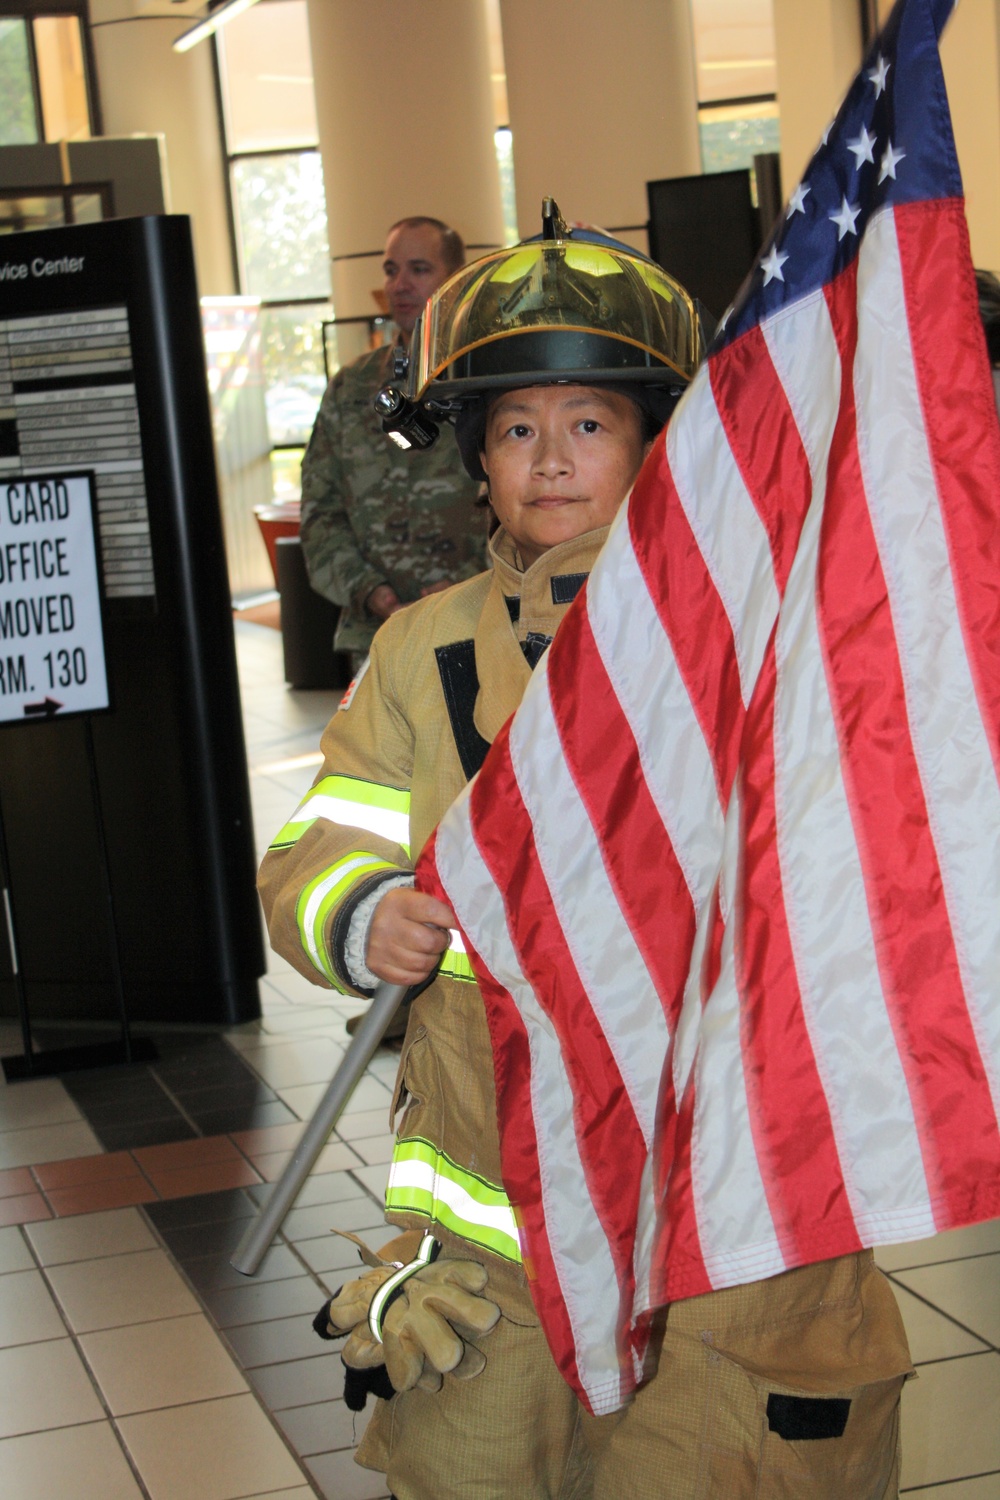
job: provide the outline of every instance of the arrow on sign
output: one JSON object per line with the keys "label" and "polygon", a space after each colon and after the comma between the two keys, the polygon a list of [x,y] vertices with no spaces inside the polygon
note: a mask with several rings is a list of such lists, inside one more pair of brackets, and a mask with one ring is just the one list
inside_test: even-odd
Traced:
{"label": "arrow on sign", "polygon": [[62,707],[62,703],[47,696],[43,702],[24,705],[24,715],[43,715],[49,718],[53,717]]}

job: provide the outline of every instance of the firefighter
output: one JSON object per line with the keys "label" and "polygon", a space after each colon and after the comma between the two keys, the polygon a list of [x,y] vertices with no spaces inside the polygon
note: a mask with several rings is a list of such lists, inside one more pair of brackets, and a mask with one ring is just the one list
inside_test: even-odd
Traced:
{"label": "firefighter", "polygon": [[588,572],[656,434],[693,374],[701,352],[698,309],[683,289],[651,262],[595,231],[569,231],[547,199],[541,238],[485,257],[457,274],[432,296],[414,333],[407,389],[382,392],[380,410],[403,443],[429,444],[440,421],[452,419],[469,475],[486,479],[497,526],[490,543],[491,571],[395,614],[378,632],[369,658],[324,733],[321,774],[264,859],[259,882],[273,944],[302,974],[342,991],[369,996],[379,979],[414,987],[392,1113],[402,1110],[386,1196],[387,1218],[405,1230],[324,1313],[330,1331],[347,1334],[345,1363],[377,1374],[383,1394],[357,1455],[359,1463],[385,1471],[396,1500],[519,1496],[523,1500],[607,1500],[620,1496],[808,1496],[810,1500],[881,1500],[897,1491],[898,1389],[911,1366],[895,1303],[868,1255],[853,1256],[676,1305],[662,1318],[659,1371],[624,1412],[596,1419],[582,1408],[547,1350],[522,1261],[516,1211],[502,1190],[492,1048],[479,990],[447,906],[413,889],[412,866],[440,817],[479,767]]}

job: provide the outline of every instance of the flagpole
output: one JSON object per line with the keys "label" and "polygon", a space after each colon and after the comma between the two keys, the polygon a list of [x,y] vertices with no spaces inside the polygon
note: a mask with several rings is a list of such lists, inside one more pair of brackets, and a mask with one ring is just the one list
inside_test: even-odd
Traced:
{"label": "flagpole", "polygon": [[278,1232],[404,997],[406,987],[379,983],[370,1006],[360,1022],[351,1043],[281,1175],[276,1181],[257,1218],[252,1221],[229,1264],[244,1276],[254,1276],[274,1237]]}

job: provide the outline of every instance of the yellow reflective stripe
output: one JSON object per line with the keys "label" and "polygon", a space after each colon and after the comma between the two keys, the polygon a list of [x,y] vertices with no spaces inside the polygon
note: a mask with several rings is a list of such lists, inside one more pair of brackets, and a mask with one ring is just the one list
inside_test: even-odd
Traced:
{"label": "yellow reflective stripe", "polygon": [[458,980],[476,982],[476,977],[460,934],[455,930],[450,930],[450,944],[443,956],[438,972],[441,975]]}
{"label": "yellow reflective stripe", "polygon": [[303,946],[314,967],[338,989],[344,992],[345,987],[333,968],[326,946],[325,937],[326,923],[334,907],[358,879],[383,870],[396,871],[396,867],[370,853],[355,850],[319,874],[303,888],[296,905],[296,917]]}
{"label": "yellow reflective stripe", "polygon": [[510,1261],[520,1264],[522,1259],[519,1232],[513,1209],[503,1190],[474,1173],[460,1167],[449,1157],[421,1137],[396,1141],[386,1191],[386,1210],[414,1213],[435,1221],[459,1236]]}
{"label": "yellow reflective stripe", "polygon": [[270,846],[272,850],[286,849],[297,842],[318,817],[338,825],[363,829],[399,844],[409,855],[409,826],[410,792],[342,775],[333,775],[324,778],[309,791],[289,821],[283,826]]}

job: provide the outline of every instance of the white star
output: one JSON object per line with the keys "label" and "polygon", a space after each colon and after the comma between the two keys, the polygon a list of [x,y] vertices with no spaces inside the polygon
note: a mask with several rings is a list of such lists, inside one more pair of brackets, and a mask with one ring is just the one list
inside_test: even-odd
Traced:
{"label": "white star", "polygon": [[777,245],[772,245],[770,252],[759,264],[764,273],[764,286],[766,286],[774,279],[784,282],[782,266],[789,258],[788,254],[783,254],[778,251]]}
{"label": "white star", "polygon": [[855,157],[855,167],[858,171],[864,162],[873,163],[874,159],[872,150],[877,138],[868,134],[867,128],[863,125],[859,136],[855,140],[847,142],[847,148]]}
{"label": "white star", "polygon": [[895,151],[890,140],[882,157],[878,183],[881,184],[885,179],[890,177],[896,181],[896,166],[905,158],[906,154],[900,151]]}
{"label": "white star", "polygon": [[717,332],[721,333],[726,327],[731,318],[734,309],[730,306],[724,313],[718,325]]}
{"label": "white star", "polygon": [[866,74],[875,87],[877,99],[885,89],[887,74],[891,66],[880,53],[876,67]]}
{"label": "white star", "polygon": [[823,146],[827,146],[829,136],[833,127],[834,121],[831,120],[824,131],[821,140]]}
{"label": "white star", "polygon": [[786,219],[790,219],[796,213],[804,213],[804,199],[811,191],[811,187],[801,182],[790,197],[789,204],[786,215]]}
{"label": "white star", "polygon": [[844,196],[839,212],[827,217],[838,226],[838,241],[842,240],[848,233],[856,236],[857,232],[855,227],[856,221],[861,211],[860,206],[850,206]]}

